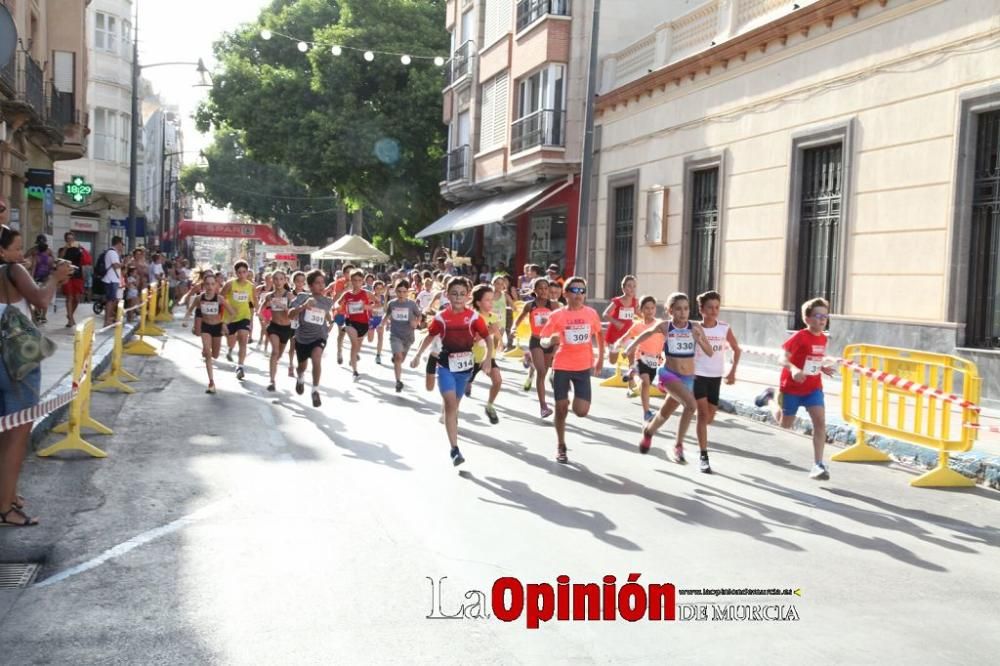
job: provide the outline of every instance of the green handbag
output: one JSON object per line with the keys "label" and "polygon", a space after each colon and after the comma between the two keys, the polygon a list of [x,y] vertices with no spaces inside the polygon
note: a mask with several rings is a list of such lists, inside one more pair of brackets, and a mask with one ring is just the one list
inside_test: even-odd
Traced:
{"label": "green handbag", "polygon": [[21,382],[33,371],[40,366],[43,360],[49,357],[55,352],[56,344],[40,332],[31,321],[19,308],[9,303],[11,290],[8,284],[12,284],[9,274],[9,265],[3,265],[2,278],[4,293],[8,303],[0,318],[0,355],[10,378],[16,382]]}

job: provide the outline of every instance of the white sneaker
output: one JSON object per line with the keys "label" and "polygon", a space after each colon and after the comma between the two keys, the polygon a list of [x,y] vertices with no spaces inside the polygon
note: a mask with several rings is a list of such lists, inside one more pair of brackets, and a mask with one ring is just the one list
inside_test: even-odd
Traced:
{"label": "white sneaker", "polygon": [[809,475],[811,479],[818,480],[828,480],[830,476],[828,468],[822,463],[815,463],[811,470]]}

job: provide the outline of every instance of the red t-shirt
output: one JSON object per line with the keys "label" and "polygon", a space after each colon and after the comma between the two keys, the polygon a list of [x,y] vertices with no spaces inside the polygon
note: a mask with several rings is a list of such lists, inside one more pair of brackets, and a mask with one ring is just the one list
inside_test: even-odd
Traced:
{"label": "red t-shirt", "polygon": [[790,362],[795,366],[802,369],[806,372],[806,378],[801,382],[792,381],[792,373],[787,367],[782,369],[780,381],[780,391],[791,395],[804,396],[822,389],[822,379],[820,370],[825,353],[827,342],[827,336],[823,334],[817,335],[812,334],[807,328],[798,331],[783,344],[783,349],[789,353]]}
{"label": "red t-shirt", "polygon": [[560,342],[554,357],[552,367],[557,370],[574,371],[592,370],[594,362],[593,342],[601,332],[601,320],[596,311],[585,305],[581,310],[560,309],[552,313],[540,336],[544,338],[557,333],[560,335]]}
{"label": "red t-shirt", "polygon": [[484,318],[472,309],[466,308],[458,313],[451,308],[446,308],[436,314],[428,328],[428,336],[440,335],[442,342],[442,351],[451,353],[471,352],[477,337],[485,339],[489,334],[488,326]]}
{"label": "red t-shirt", "polygon": [[341,301],[341,310],[346,316],[348,320],[366,324],[369,322],[369,314],[366,307],[370,302],[369,293],[363,290],[357,293],[346,293]]}
{"label": "red t-shirt", "polygon": [[626,305],[623,297],[617,296],[612,299],[612,308],[609,314],[610,318],[617,320],[626,324],[625,331],[632,325],[635,316],[638,312],[639,308],[639,303],[637,298],[633,297],[631,303]]}

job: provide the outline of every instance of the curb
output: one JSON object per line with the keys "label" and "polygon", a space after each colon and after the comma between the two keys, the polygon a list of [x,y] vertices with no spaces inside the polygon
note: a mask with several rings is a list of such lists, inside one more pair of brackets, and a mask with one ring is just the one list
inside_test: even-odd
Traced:
{"label": "curb", "polygon": [[[1000,457],[970,452],[951,454],[949,467],[980,484],[1000,490]],[[932,469],[937,465],[938,451],[929,448],[915,445],[879,435],[869,435],[868,442],[871,446],[884,452],[899,463],[920,469]],[[771,420],[769,411],[755,406],[752,402],[722,398],[719,410],[766,424]],[[855,443],[857,439],[856,429],[850,425],[838,421],[827,424],[826,433],[827,442],[844,448]],[[791,430],[810,436],[812,432],[811,420],[799,416]]]}
{"label": "curb", "polygon": [[[59,409],[35,421],[32,427],[30,442],[36,448],[52,428],[60,422],[68,412],[70,405],[65,405]],[[109,336],[105,341],[95,348],[92,354],[94,376],[103,372],[109,367],[114,346],[114,336]],[[40,401],[44,401],[72,390],[72,377],[68,374],[57,384],[40,396]],[[125,324],[123,331],[123,344],[128,342],[132,337],[138,324]]]}

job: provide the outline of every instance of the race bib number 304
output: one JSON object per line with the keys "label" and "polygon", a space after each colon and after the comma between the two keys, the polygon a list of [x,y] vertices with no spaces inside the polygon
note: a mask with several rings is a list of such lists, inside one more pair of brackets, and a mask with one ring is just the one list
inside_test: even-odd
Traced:
{"label": "race bib number 304", "polygon": [[392,311],[392,319],[395,321],[404,322],[408,322],[410,318],[410,311],[407,309],[394,308]]}

